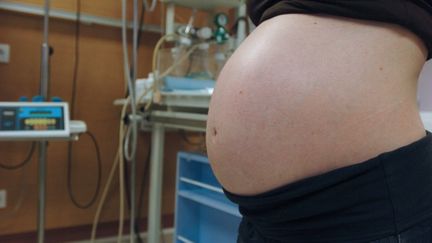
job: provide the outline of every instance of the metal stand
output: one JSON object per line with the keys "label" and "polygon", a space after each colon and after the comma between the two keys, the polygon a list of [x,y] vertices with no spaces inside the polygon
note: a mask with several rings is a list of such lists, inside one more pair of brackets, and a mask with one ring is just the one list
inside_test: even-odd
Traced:
{"label": "metal stand", "polygon": [[[131,159],[130,174],[130,236],[130,243],[135,243],[135,227],[136,205],[136,152],[134,152]],[[137,77],[137,67],[138,52],[137,54],[138,44],[138,0],[133,0],[133,39],[132,62],[132,66],[131,81],[135,84]],[[133,141],[136,147],[137,139],[137,122],[134,117],[132,124],[131,124],[133,132]],[[132,97],[132,105],[134,106],[136,105],[136,101],[134,97],[136,97],[135,85],[131,85],[129,93]],[[137,109],[133,107],[132,109]]]}
{"label": "metal stand", "polygon": [[39,192],[38,203],[38,214],[37,221],[38,243],[43,243],[44,241],[44,237],[45,215],[45,199],[46,191],[45,193],[46,185],[46,156],[47,142],[39,142],[39,150],[38,181],[38,188]]}
{"label": "metal stand", "polygon": [[150,169],[150,183],[149,200],[148,223],[148,243],[160,243],[161,216],[162,189],[163,167],[164,136],[164,128],[162,124],[154,123],[152,131],[152,139]]}
{"label": "metal stand", "polygon": [[[41,141],[39,144],[39,154],[38,177],[38,188],[39,192],[38,201],[38,214],[37,221],[38,243],[44,243],[45,213],[46,204],[45,206],[46,184],[46,161],[47,147],[48,143],[45,141]],[[49,48],[48,40],[49,18],[49,14],[50,0],[45,0],[44,13],[44,26],[41,63],[40,95],[46,99],[48,95],[49,83]]]}
{"label": "metal stand", "polygon": [[[183,130],[185,126],[173,124],[169,125],[162,121],[153,123],[152,136],[150,182],[148,217],[148,243],[160,243],[161,227],[161,212],[163,176],[163,162],[164,140],[164,135],[165,127],[182,128]],[[192,2],[194,1],[160,0],[167,3],[166,16],[166,34],[170,34],[174,33],[175,6],[177,2]],[[240,21],[238,31],[238,40],[236,44],[239,45],[246,36],[246,24],[244,21]],[[243,3],[242,5],[238,6],[238,16],[246,16],[246,4]],[[205,4],[215,2],[213,1],[196,1],[196,3],[203,3]],[[197,120],[203,123],[201,115],[198,115]],[[194,130],[202,130],[200,129],[191,129]],[[179,114],[177,114],[177,118],[179,118]],[[205,127],[204,125],[203,131],[205,131]],[[156,114],[153,111],[153,116]],[[206,107],[208,107],[208,100]],[[191,126],[187,126],[186,127],[191,128]]]}

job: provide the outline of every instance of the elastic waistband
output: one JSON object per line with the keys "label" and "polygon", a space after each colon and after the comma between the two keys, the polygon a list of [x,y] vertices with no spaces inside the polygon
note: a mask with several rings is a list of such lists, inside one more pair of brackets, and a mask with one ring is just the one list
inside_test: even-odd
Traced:
{"label": "elastic waistband", "polygon": [[400,232],[423,220],[432,215],[432,135],[428,131],[426,136],[415,142],[390,152],[385,153],[361,163],[345,167],[312,177],[254,196],[242,196],[233,194],[225,190],[227,197],[232,201],[238,204],[245,221],[252,225],[256,231],[266,239],[283,242],[365,242]]}

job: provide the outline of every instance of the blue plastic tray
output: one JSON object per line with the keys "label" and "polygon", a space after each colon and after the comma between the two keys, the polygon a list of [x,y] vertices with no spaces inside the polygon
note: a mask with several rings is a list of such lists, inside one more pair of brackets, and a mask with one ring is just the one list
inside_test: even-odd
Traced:
{"label": "blue plastic tray", "polygon": [[215,80],[206,80],[196,79],[181,77],[168,76],[164,78],[164,85],[165,83],[164,89],[165,91],[182,90],[202,90],[214,88],[215,84]]}

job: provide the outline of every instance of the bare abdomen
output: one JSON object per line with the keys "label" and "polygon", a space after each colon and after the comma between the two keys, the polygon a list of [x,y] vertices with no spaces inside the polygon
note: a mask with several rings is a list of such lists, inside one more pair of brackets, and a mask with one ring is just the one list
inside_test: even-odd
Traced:
{"label": "bare abdomen", "polygon": [[269,20],[260,25],[235,53],[224,68],[218,80],[211,104],[207,130],[208,153],[214,172],[225,188],[234,193],[246,195],[257,194],[300,179],[366,160],[383,152],[395,149],[425,136],[416,105],[416,88],[418,75],[425,60],[425,49],[420,40],[408,31],[393,25],[339,18],[296,14],[280,16]]}

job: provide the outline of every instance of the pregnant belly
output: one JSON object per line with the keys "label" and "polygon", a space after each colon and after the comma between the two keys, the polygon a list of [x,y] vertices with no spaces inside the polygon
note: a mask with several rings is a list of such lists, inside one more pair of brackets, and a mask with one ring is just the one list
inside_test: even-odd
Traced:
{"label": "pregnant belly", "polygon": [[255,30],[229,60],[221,73],[211,102],[207,131],[208,154],[215,174],[226,189],[234,193],[245,195],[257,194],[300,179],[366,160],[383,152],[392,150],[421,138],[424,134],[416,103],[416,92],[417,78],[426,58],[426,51],[421,41],[409,31],[394,25],[322,16],[302,15],[284,15],[266,21]]}

